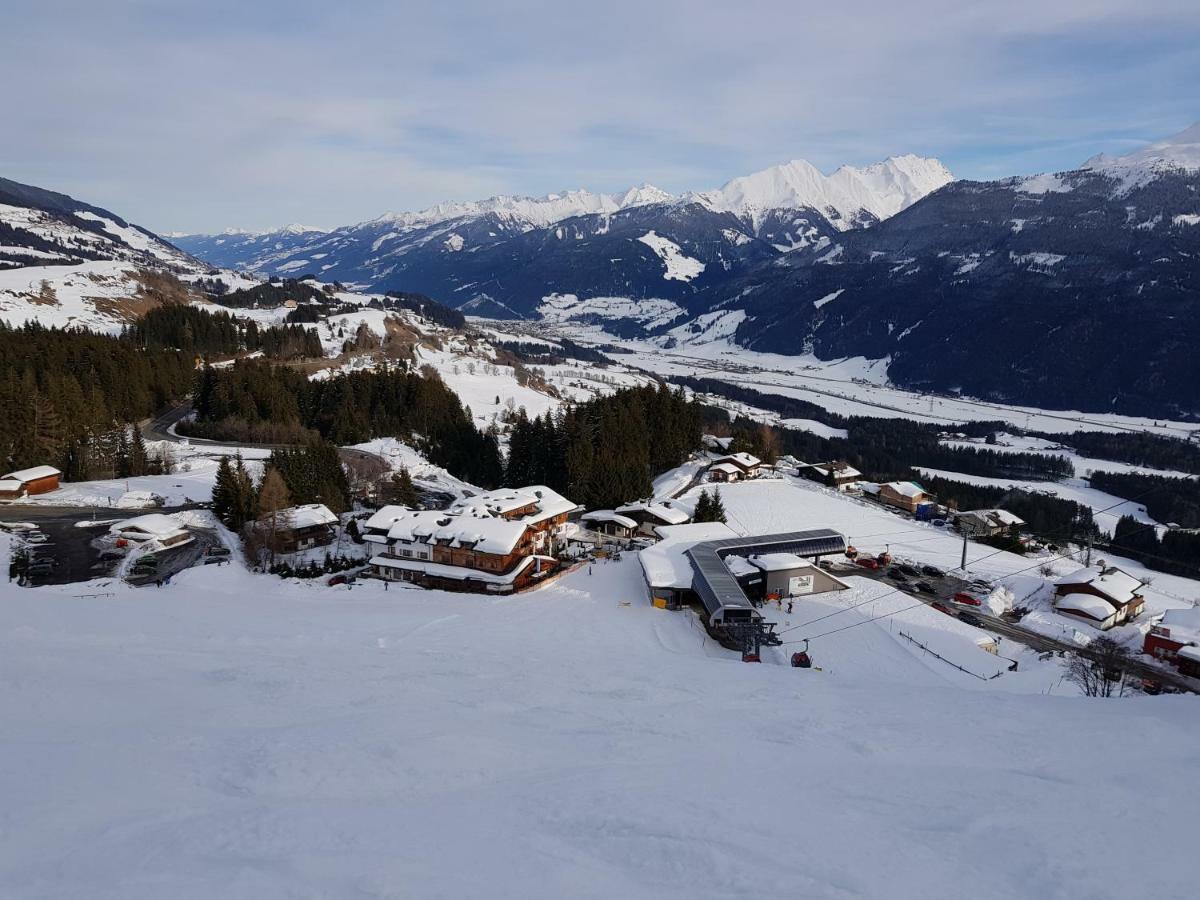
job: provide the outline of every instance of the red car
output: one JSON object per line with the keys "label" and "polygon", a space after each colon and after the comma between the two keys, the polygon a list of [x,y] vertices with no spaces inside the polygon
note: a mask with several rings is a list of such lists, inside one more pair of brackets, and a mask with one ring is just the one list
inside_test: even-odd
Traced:
{"label": "red car", "polygon": [[956,604],[978,607],[982,607],[982,601],[978,598],[972,596],[963,592],[959,592],[954,595],[953,600]]}

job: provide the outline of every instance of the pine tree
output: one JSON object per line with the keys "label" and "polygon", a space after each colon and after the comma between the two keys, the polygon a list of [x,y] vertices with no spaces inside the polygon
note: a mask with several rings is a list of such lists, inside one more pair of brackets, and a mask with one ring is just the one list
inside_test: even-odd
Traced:
{"label": "pine tree", "polygon": [[414,509],[420,507],[420,498],[407,467],[402,469],[392,477],[391,491],[395,502]]}
{"label": "pine tree", "polygon": [[237,531],[239,526],[236,520],[237,486],[234,482],[234,472],[227,456],[222,456],[221,461],[217,463],[217,477],[213,483],[212,500],[212,511],[219,521],[227,527]]}
{"label": "pine tree", "polygon": [[711,505],[711,517],[710,521],[717,522],[724,524],[727,522],[726,512],[724,508],[719,489],[714,489]]}
{"label": "pine tree", "polygon": [[128,428],[131,433],[129,444],[128,468],[130,476],[139,476],[147,474],[149,460],[145,443],[139,428],[135,425],[129,425]]}
{"label": "pine tree", "polygon": [[702,490],[693,514],[693,521],[699,523],[713,521],[712,516],[713,507],[712,500],[707,490]]}

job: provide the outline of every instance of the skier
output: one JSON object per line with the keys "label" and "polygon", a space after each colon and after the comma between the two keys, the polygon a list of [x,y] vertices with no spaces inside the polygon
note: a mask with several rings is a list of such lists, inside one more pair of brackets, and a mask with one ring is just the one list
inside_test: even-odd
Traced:
{"label": "skier", "polygon": [[788,604],[787,605],[787,611],[789,615],[792,614],[793,610],[793,601],[789,600]]}

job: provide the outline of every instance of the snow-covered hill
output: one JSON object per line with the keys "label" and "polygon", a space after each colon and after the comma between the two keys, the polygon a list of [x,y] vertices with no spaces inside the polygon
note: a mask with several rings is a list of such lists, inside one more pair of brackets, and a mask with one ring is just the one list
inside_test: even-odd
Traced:
{"label": "snow-covered hill", "polygon": [[[0,792],[10,827],[0,843],[0,895],[23,898],[396,897],[748,898],[753,897],[1086,897],[1098,900],[1192,896],[1190,808],[1180,792],[1193,778],[1200,724],[1187,697],[1086,700],[1057,680],[1057,663],[1022,653],[1020,671],[983,681],[940,662],[897,633],[921,634],[903,615],[868,623],[895,600],[855,577],[852,598],[825,595],[799,603],[793,625],[824,618],[812,631],[854,626],[813,642],[817,670],[792,670],[774,650],[763,665],[746,665],[711,643],[689,612],[656,611],[647,601],[637,561],[630,553],[513,598],[455,595],[370,582],[334,587],[249,573],[238,563],[187,570],[160,590],[107,582],[59,590],[0,587],[0,717]],[[1091,835],[1100,821],[1139,836],[1133,858]],[[961,658],[999,671],[1005,662],[964,644]],[[1137,778],[1112,777],[1115,759],[1137,759]],[[804,506],[771,505],[772,517],[803,513]]]}
{"label": "snow-covered hill", "polygon": [[87,204],[66,195],[0,178],[0,318],[12,324],[34,321],[53,326],[77,325],[105,331],[116,330],[143,311],[167,299],[180,299],[187,292],[172,276],[197,276],[211,268],[152,233],[107,210]]}

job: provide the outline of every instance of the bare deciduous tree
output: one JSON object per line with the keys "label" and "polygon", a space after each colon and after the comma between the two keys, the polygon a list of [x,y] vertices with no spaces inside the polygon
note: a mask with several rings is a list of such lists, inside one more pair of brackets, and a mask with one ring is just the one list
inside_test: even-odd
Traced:
{"label": "bare deciduous tree", "polygon": [[1089,655],[1077,654],[1068,661],[1066,678],[1080,688],[1085,695],[1091,697],[1103,697],[1124,696],[1127,690],[1126,670],[1130,659],[1129,651],[1110,637],[1102,636],[1093,640],[1087,649]]}

